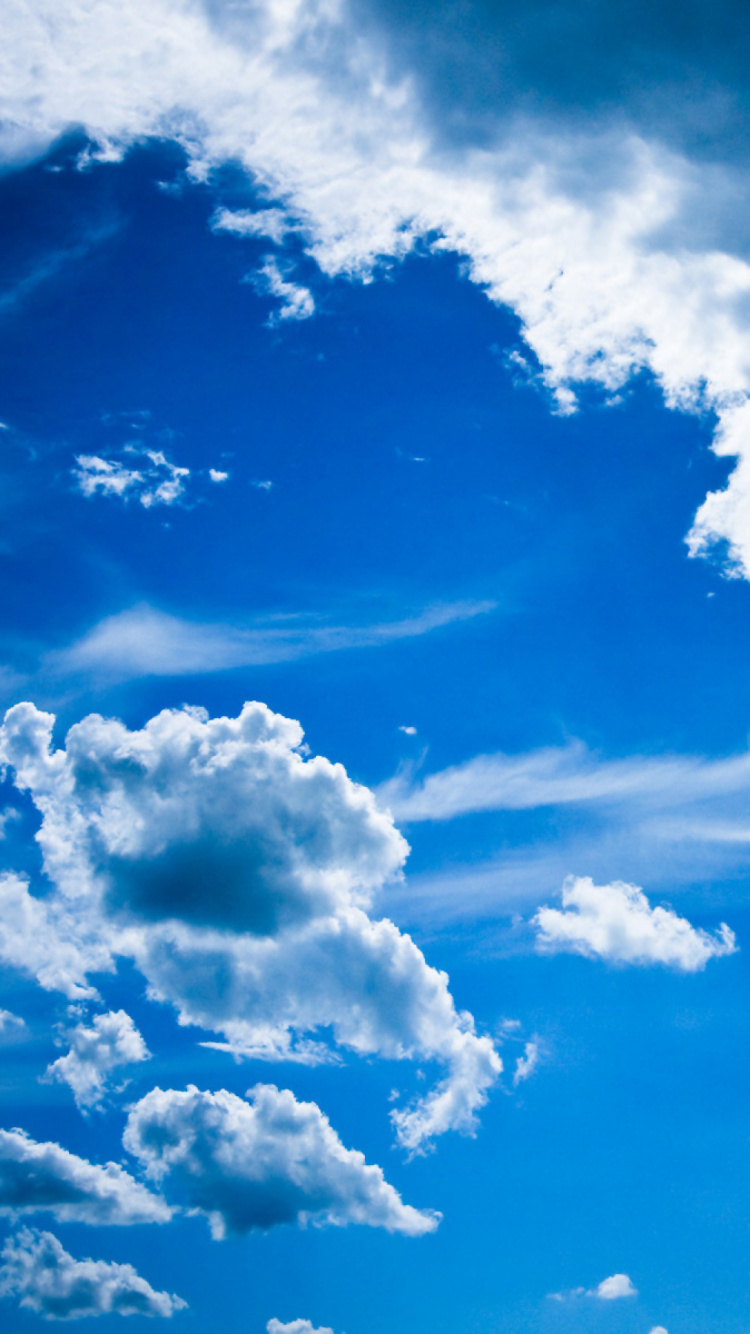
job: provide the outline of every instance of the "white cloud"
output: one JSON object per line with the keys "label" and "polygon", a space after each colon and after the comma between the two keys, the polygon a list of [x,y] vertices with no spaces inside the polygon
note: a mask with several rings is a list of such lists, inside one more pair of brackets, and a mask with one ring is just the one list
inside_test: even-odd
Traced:
{"label": "white cloud", "polygon": [[328,1327],[321,1327],[315,1328],[309,1320],[303,1319],[296,1319],[289,1322],[282,1322],[276,1318],[271,1318],[266,1325],[267,1334],[333,1334],[333,1330]]}
{"label": "white cloud", "polygon": [[114,496],[126,500],[133,494],[145,509],[160,505],[171,505],[183,499],[191,469],[173,464],[161,450],[140,449],[132,446],[125,449],[129,457],[141,458],[145,461],[139,468],[129,467],[121,461],[103,458],[93,455],[80,455],[76,457],[76,468],[71,471],[80,493],[89,498],[97,495]]}
{"label": "white cloud", "polygon": [[218,208],[211,221],[211,226],[214,231],[225,231],[240,237],[251,237],[267,239],[277,244],[282,244],[290,231],[295,230],[294,224],[281,208],[269,208],[252,211],[248,210],[231,210],[227,208]]}
{"label": "white cloud", "polygon": [[668,1331],[662,1326],[653,1327],[649,1334],[668,1334]]}
{"label": "white cloud", "polygon": [[539,1064],[540,1058],[540,1049],[538,1041],[530,1040],[525,1043],[523,1054],[516,1059],[515,1068],[513,1076],[513,1085],[516,1087],[534,1074]]}
{"label": "white cloud", "polygon": [[[59,16],[56,0],[13,0],[7,8],[2,58],[7,162],[17,162],[24,142],[35,153],[72,126],[84,126],[110,161],[138,139],[166,136],[184,145],[193,177],[207,179],[218,162],[239,161],[276,206],[261,227],[282,238],[281,210],[302,232],[308,252],[324,272],[367,279],[383,260],[398,259],[424,238],[433,250],[456,250],[467,259],[467,273],[494,301],[513,307],[561,412],[574,408],[576,385],[588,381],[613,394],[641,369],[652,372],[672,407],[717,409],[741,461],[726,493],[702,509],[690,540],[697,551],[716,538],[728,540],[735,565],[744,571],[749,549],[746,406],[750,380],[750,334],[747,311],[750,264],[701,233],[703,200],[730,169],[690,162],[624,128],[595,124],[573,130],[513,114],[497,124],[495,138],[457,152],[443,152],[440,125],[420,100],[418,79],[391,75],[387,34],[359,29],[356,9],[339,0],[287,4],[271,0],[239,11],[173,0],[99,0]],[[213,225],[254,234],[253,214],[223,211]],[[289,316],[307,312],[309,296],[280,292]]]}
{"label": "white cloud", "polygon": [[723,922],[714,936],[694,927],[670,908],[652,907],[641,888],[619,882],[597,887],[588,877],[569,877],[562,890],[562,910],[542,907],[533,918],[540,949],[571,952],[619,963],[644,966],[660,964],[685,972],[702,971],[709,959],[733,954],[737,949],[733,932]]}
{"label": "white cloud", "polygon": [[14,1218],[25,1213],[50,1212],[59,1222],[75,1222],[96,1225],[126,1225],[166,1222],[173,1212],[163,1200],[149,1191],[120,1166],[112,1162],[98,1166],[69,1152],[54,1142],[37,1142],[18,1129],[10,1131],[0,1130],[0,1215]]}
{"label": "white cloud", "polygon": [[228,472],[223,471],[211,468],[209,470],[209,476],[211,481],[216,484],[220,484],[228,480],[229,476]]}
{"label": "white cloud", "polygon": [[48,653],[43,660],[47,672],[56,675],[97,673],[112,681],[147,675],[185,675],[235,669],[239,667],[295,660],[309,655],[385,645],[403,638],[416,637],[495,610],[495,604],[486,602],[463,602],[433,606],[401,620],[360,625],[339,625],[296,615],[260,618],[251,626],[186,621],[144,605],[104,619],[69,648]]}
{"label": "white cloud", "polygon": [[284,321],[296,321],[308,319],[315,313],[315,304],[313,296],[307,288],[295,283],[283,275],[278,263],[274,257],[268,255],[260,268],[247,278],[260,294],[272,297],[279,303],[269,318],[268,324],[273,327]]}
{"label": "white cloud", "polygon": [[368,1165],[360,1152],[346,1149],[316,1104],[297,1101],[290,1091],[260,1084],[247,1093],[250,1103],[224,1090],[212,1094],[191,1086],[184,1092],[155,1088],[131,1109],[123,1141],[127,1150],[139,1158],[151,1177],[171,1185],[186,1201],[191,1211],[206,1215],[214,1238],[295,1222],[343,1226],[354,1222],[414,1236],[435,1231],[440,1216],[405,1205],[378,1166]]}
{"label": "white cloud", "polygon": [[49,1233],[26,1228],[7,1240],[1,1253],[0,1278],[0,1295],[17,1298],[21,1306],[49,1320],[65,1320],[112,1314],[169,1317],[187,1304],[179,1297],[154,1290],[131,1265],[86,1259],[79,1261],[66,1252],[56,1237]]}
{"label": "white cloud", "polygon": [[26,1025],[24,1019],[4,1009],[0,1009],[0,1037],[13,1034],[25,1029]]}
{"label": "white cloud", "polygon": [[328,1030],[335,1043],[363,1055],[436,1062],[445,1072],[443,1080],[411,1105],[390,1113],[399,1138],[412,1152],[450,1128],[469,1134],[503,1065],[490,1038],[477,1034],[471,1015],[456,1010],[446,975],[430,967],[415,943],[387,920],[373,920],[367,913],[377,890],[399,875],[409,847],[367,789],[350,781],[343,767],[321,757],[305,758],[300,725],[257,704],[247,704],[237,719],[210,719],[201,709],[162,712],[138,732],[93,714],[69,730],[65,750],[49,751],[53,718],[24,703],[8,711],[0,739],[4,758],[14,768],[17,787],[29,792],[44,819],[37,837],[55,893],[49,901],[91,933],[99,923],[102,952],[132,957],[148,981],[151,997],[174,1004],[181,1020],[222,1036],[224,1045],[239,1055],[311,1062],[332,1058],[320,1032]]}
{"label": "white cloud", "polygon": [[637,1290],[627,1274],[617,1273],[601,1281],[592,1294],[602,1300],[615,1300],[637,1296]]}
{"label": "white cloud", "polygon": [[121,1066],[141,1062],[149,1058],[150,1054],[140,1033],[127,1013],[121,1010],[95,1015],[90,1026],[80,1023],[64,1035],[70,1044],[70,1049],[47,1068],[46,1077],[70,1085],[78,1108],[88,1109],[101,1103],[107,1090],[109,1075]]}
{"label": "white cloud", "polygon": [[26,877],[4,872],[0,877],[0,961],[34,977],[43,989],[60,991],[71,1000],[94,998],[97,993],[86,977],[89,972],[112,971],[111,955],[96,926],[81,919],[59,897],[37,898],[31,895]]}
{"label": "white cloud", "polygon": [[417,728],[412,725],[400,725],[398,729],[400,731],[406,735],[413,736],[417,734]]}

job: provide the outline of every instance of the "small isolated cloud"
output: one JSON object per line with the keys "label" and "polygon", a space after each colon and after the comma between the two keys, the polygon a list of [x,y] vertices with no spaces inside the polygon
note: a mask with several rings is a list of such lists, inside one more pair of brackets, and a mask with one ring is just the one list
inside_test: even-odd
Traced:
{"label": "small isolated cloud", "polygon": [[514,1088],[531,1077],[536,1070],[540,1060],[540,1049],[538,1041],[532,1040],[525,1043],[523,1054],[516,1059],[513,1081]]}
{"label": "small isolated cloud", "polygon": [[668,1331],[662,1326],[653,1327],[649,1334],[668,1334]]}
{"label": "small isolated cloud", "polygon": [[583,1298],[611,1301],[626,1298],[636,1297],[638,1293],[629,1276],[623,1273],[617,1273],[602,1280],[596,1287],[589,1289],[580,1287],[564,1292],[557,1292],[548,1294],[550,1299],[558,1302],[573,1301]]}
{"label": "small isolated cloud", "polygon": [[25,1020],[9,1011],[0,1008],[0,1040],[7,1037],[11,1037],[17,1034],[26,1028]]}
{"label": "small isolated cloud", "polygon": [[131,1109],[123,1141],[126,1149],[140,1160],[150,1177],[170,1183],[192,1211],[205,1215],[215,1239],[288,1223],[345,1226],[354,1222],[416,1237],[437,1228],[440,1215],[408,1206],[385,1180],[381,1167],[367,1164],[361,1152],[345,1149],[326,1117],[314,1103],[298,1102],[291,1092],[271,1085],[256,1085],[245,1100],[223,1089],[216,1093],[202,1092],[192,1085],[184,1092],[155,1088]]}
{"label": "small isolated cloud", "polygon": [[538,947],[543,950],[578,953],[586,957],[642,966],[659,964],[685,972],[702,971],[709,959],[733,954],[737,948],[734,933],[723,922],[714,935],[694,927],[668,907],[652,907],[641,888],[621,882],[598,886],[588,877],[571,877],[563,884],[561,909],[542,907],[532,920],[538,934]]}
{"label": "small isolated cloud", "polygon": [[296,229],[286,212],[279,208],[268,208],[255,211],[219,208],[211,219],[211,228],[214,232],[223,231],[238,236],[268,239],[276,244],[282,244],[288,234]]}
{"label": "small isolated cloud", "polygon": [[400,725],[398,729],[400,731],[406,735],[413,736],[417,734],[417,728],[411,725]]}
{"label": "small isolated cloud", "polygon": [[283,275],[278,263],[274,256],[268,256],[262,266],[247,279],[259,294],[273,298],[279,304],[268,319],[269,326],[273,327],[284,321],[298,321],[310,318],[315,313],[315,301],[309,289],[295,283]]}
{"label": "small isolated cloud", "polygon": [[37,1142],[19,1129],[8,1131],[0,1130],[0,1216],[14,1217],[43,1211],[51,1213],[59,1222],[76,1222],[94,1225],[126,1225],[167,1222],[173,1212],[163,1200],[149,1191],[120,1166],[111,1162],[102,1167],[67,1151],[54,1142]]}
{"label": "small isolated cloud", "polygon": [[252,480],[251,485],[257,489],[267,492],[269,492],[273,489],[274,485],[273,481],[268,479],[263,479],[259,480]]}
{"label": "small isolated cloud", "polygon": [[[183,500],[190,469],[173,464],[161,450],[144,450],[131,447],[126,449],[129,461],[107,459],[94,455],[76,455],[76,466],[71,472],[79,491],[88,498],[100,495],[120,498],[126,501],[135,497],[145,509],[160,505],[169,506]],[[131,457],[135,465],[130,466]]]}
{"label": "small isolated cloud", "polygon": [[601,1300],[609,1301],[637,1296],[637,1290],[628,1275],[623,1273],[618,1273],[602,1280],[594,1291],[590,1294]]}
{"label": "small isolated cloud", "polygon": [[208,473],[211,481],[216,484],[220,484],[227,481],[230,473],[213,468],[209,468]]}
{"label": "small isolated cloud", "polygon": [[157,1291],[130,1265],[87,1259],[75,1260],[52,1234],[24,1228],[15,1236],[8,1239],[0,1255],[0,1296],[16,1298],[21,1306],[48,1320],[66,1320],[113,1314],[168,1317],[187,1305],[180,1297]]}
{"label": "small isolated cloud", "polygon": [[266,1325],[267,1334],[333,1334],[333,1330],[328,1327],[319,1327],[315,1328],[309,1320],[300,1318],[285,1323],[275,1318],[271,1318]]}
{"label": "small isolated cloud", "polygon": [[148,1060],[150,1054],[140,1033],[127,1013],[121,1010],[95,1016],[90,1027],[81,1023],[64,1035],[70,1043],[69,1051],[49,1066],[45,1078],[70,1085],[78,1108],[85,1110],[100,1104],[107,1090],[108,1076],[119,1067]]}

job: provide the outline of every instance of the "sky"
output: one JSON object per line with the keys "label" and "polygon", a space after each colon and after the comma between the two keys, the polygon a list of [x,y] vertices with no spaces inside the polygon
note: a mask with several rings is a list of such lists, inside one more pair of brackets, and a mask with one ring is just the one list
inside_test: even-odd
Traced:
{"label": "sky", "polygon": [[749,1334],[748,1101],[750,790],[750,256],[745,13],[740,4],[453,0],[7,0],[0,66],[0,1309],[8,1334],[95,1318],[102,1333],[160,1323],[206,1334]]}

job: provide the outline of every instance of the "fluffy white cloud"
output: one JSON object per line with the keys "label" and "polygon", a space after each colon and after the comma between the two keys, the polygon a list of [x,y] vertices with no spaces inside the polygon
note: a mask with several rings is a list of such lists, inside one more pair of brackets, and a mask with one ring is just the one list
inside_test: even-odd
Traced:
{"label": "fluffy white cloud", "polygon": [[13,1217],[42,1211],[52,1213],[58,1221],[105,1225],[125,1225],[168,1221],[173,1212],[163,1200],[149,1191],[120,1166],[111,1162],[102,1167],[69,1152],[54,1142],[37,1142],[20,1130],[0,1131],[0,1215]]}
{"label": "fluffy white cloud", "polygon": [[112,1314],[169,1317],[187,1304],[179,1297],[154,1290],[131,1265],[86,1259],[76,1261],[52,1234],[23,1228],[16,1236],[8,1239],[1,1253],[0,1278],[0,1295],[17,1298],[20,1305],[47,1319],[64,1320]]}
{"label": "fluffy white cloud", "polygon": [[298,1319],[288,1322],[282,1322],[275,1318],[271,1318],[266,1325],[267,1334],[334,1334],[330,1327],[321,1327],[315,1328],[309,1320],[303,1319]]}
{"label": "fluffy white cloud", "polygon": [[567,951],[615,962],[642,965],[661,964],[685,972],[695,972],[704,969],[709,959],[734,953],[737,948],[733,932],[723,922],[714,936],[694,927],[670,908],[652,907],[641,888],[620,882],[597,887],[589,877],[571,877],[565,883],[562,893],[562,910],[548,907],[541,908],[533,919],[540,949]]}
{"label": "fluffy white cloud", "polygon": [[15,1035],[26,1028],[24,1019],[4,1009],[0,1009],[0,1037]]}
{"label": "fluffy white cloud", "polygon": [[94,923],[81,918],[58,896],[41,899],[31,895],[26,877],[4,872],[0,877],[0,961],[33,976],[44,989],[60,991],[71,1000],[94,998],[97,993],[87,979],[87,973],[94,971],[112,971],[113,966],[110,953]]}
{"label": "fluffy white cloud", "polygon": [[429,967],[421,951],[388,920],[375,921],[367,914],[376,889],[401,873],[408,846],[371,794],[323,757],[305,758],[300,725],[257,704],[247,704],[237,719],[211,719],[201,710],[164,711],[137,732],[93,714],[69,730],[64,750],[50,751],[52,717],[25,703],[7,713],[0,742],[20,788],[29,792],[44,818],[37,837],[62,911],[89,930],[100,924],[102,950],[133,957],[149,983],[151,996],[174,1004],[182,1021],[220,1034],[235,1054],[309,1061],[331,1058],[318,1038],[328,1028],[337,1044],[363,1055],[438,1062],[446,1077],[414,1104],[391,1112],[400,1141],[412,1151],[447,1129],[473,1133],[477,1115],[502,1067],[492,1040],[477,1034],[470,1014],[456,1011],[445,974]]}
{"label": "fluffy white cloud", "polygon": [[736,568],[745,571],[750,552],[746,404],[750,386],[749,265],[702,228],[700,201],[724,186],[721,168],[692,163],[615,125],[569,129],[515,114],[498,123],[494,140],[446,153],[434,115],[420,102],[418,79],[392,74],[387,36],[358,26],[357,9],[341,0],[271,0],[242,8],[181,0],[97,0],[60,12],[57,0],[10,0],[6,7],[1,72],[4,157],[10,163],[41,150],[71,126],[83,126],[99,147],[88,156],[115,162],[136,139],[167,136],[185,147],[193,176],[205,179],[217,162],[239,161],[277,207],[262,208],[256,225],[247,212],[218,211],[215,229],[282,239],[290,222],[323,272],[368,278],[383,259],[400,258],[421,238],[435,250],[455,250],[467,258],[467,273],[495,301],[513,307],[561,411],[573,409],[577,383],[592,382],[611,394],[642,368],[653,373],[673,407],[717,409],[741,461],[727,491],[709,499],[690,538],[695,549],[726,538]]}
{"label": "fluffy white cloud", "polygon": [[364,1224],[415,1237],[436,1230],[440,1216],[405,1205],[377,1166],[367,1164],[361,1152],[345,1149],[326,1117],[314,1103],[298,1102],[290,1091],[260,1084],[248,1092],[251,1103],[223,1090],[216,1093],[202,1092],[191,1085],[185,1092],[155,1088],[131,1109],[123,1141],[128,1151],[137,1156],[151,1177],[171,1185],[193,1211],[206,1215],[215,1239],[292,1222],[335,1225]]}
{"label": "fluffy white cloud", "polygon": [[130,467],[118,460],[106,459],[93,455],[77,455],[73,476],[80,493],[89,498],[98,495],[115,496],[126,500],[135,495],[143,507],[148,508],[158,505],[172,505],[183,498],[190,469],[178,466],[168,460],[163,451],[131,447],[126,450],[128,458],[141,458],[143,462],[140,467]]}
{"label": "fluffy white cloud", "polygon": [[64,1035],[70,1044],[70,1049],[47,1068],[46,1078],[69,1084],[79,1109],[87,1109],[101,1103],[107,1089],[108,1076],[121,1066],[141,1062],[148,1059],[150,1055],[142,1036],[127,1013],[121,1010],[95,1015],[90,1026],[80,1023]]}
{"label": "fluffy white cloud", "polygon": [[637,1290],[627,1274],[617,1273],[601,1281],[591,1295],[595,1296],[600,1299],[608,1301],[637,1296]]}

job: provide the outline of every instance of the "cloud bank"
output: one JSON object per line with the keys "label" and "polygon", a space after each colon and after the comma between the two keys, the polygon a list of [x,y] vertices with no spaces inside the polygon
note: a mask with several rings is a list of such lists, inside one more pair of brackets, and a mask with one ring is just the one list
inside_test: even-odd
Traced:
{"label": "cloud bank", "polygon": [[[356,9],[339,0],[273,0],[245,9],[172,0],[99,0],[61,15],[54,0],[13,0],[8,7],[2,65],[4,135],[0,149],[9,164],[42,151],[72,127],[82,127],[96,145],[88,157],[113,162],[139,139],[168,138],[185,148],[192,177],[210,179],[213,168],[228,161],[240,163],[264,196],[257,228],[242,209],[236,217],[219,207],[214,226],[240,234],[271,234],[282,245],[288,222],[323,273],[367,280],[382,263],[398,260],[419,244],[465,256],[468,276],[496,302],[513,308],[559,411],[573,411],[578,386],[589,383],[611,397],[641,371],[653,374],[670,406],[718,414],[717,453],[740,460],[727,488],[709,495],[688,538],[693,555],[724,543],[733,573],[750,571],[750,472],[748,436],[750,377],[750,266],[723,235],[702,231],[701,203],[724,184],[721,170],[693,161],[632,131],[629,121],[568,125],[528,113],[496,119],[489,140],[451,152],[434,106],[422,99],[414,73],[398,65],[384,29],[359,26]],[[305,297],[289,277],[279,277],[283,314],[307,313]]]}
{"label": "cloud bank", "polygon": [[179,1297],[154,1290],[131,1265],[86,1259],[79,1261],[67,1253],[54,1235],[25,1228],[7,1240],[0,1255],[0,1295],[17,1298],[21,1306],[48,1320],[66,1320],[112,1314],[169,1317],[187,1304]]}
{"label": "cloud bank", "polygon": [[440,1216],[405,1205],[377,1166],[367,1164],[362,1153],[345,1148],[316,1104],[297,1101],[290,1091],[259,1084],[247,1094],[250,1103],[224,1090],[210,1094],[191,1086],[184,1092],[155,1088],[130,1110],[123,1143],[141,1162],[150,1176],[174,1189],[192,1211],[206,1216],[215,1239],[269,1228],[286,1223],[347,1225],[354,1222],[416,1237],[436,1230]]}

